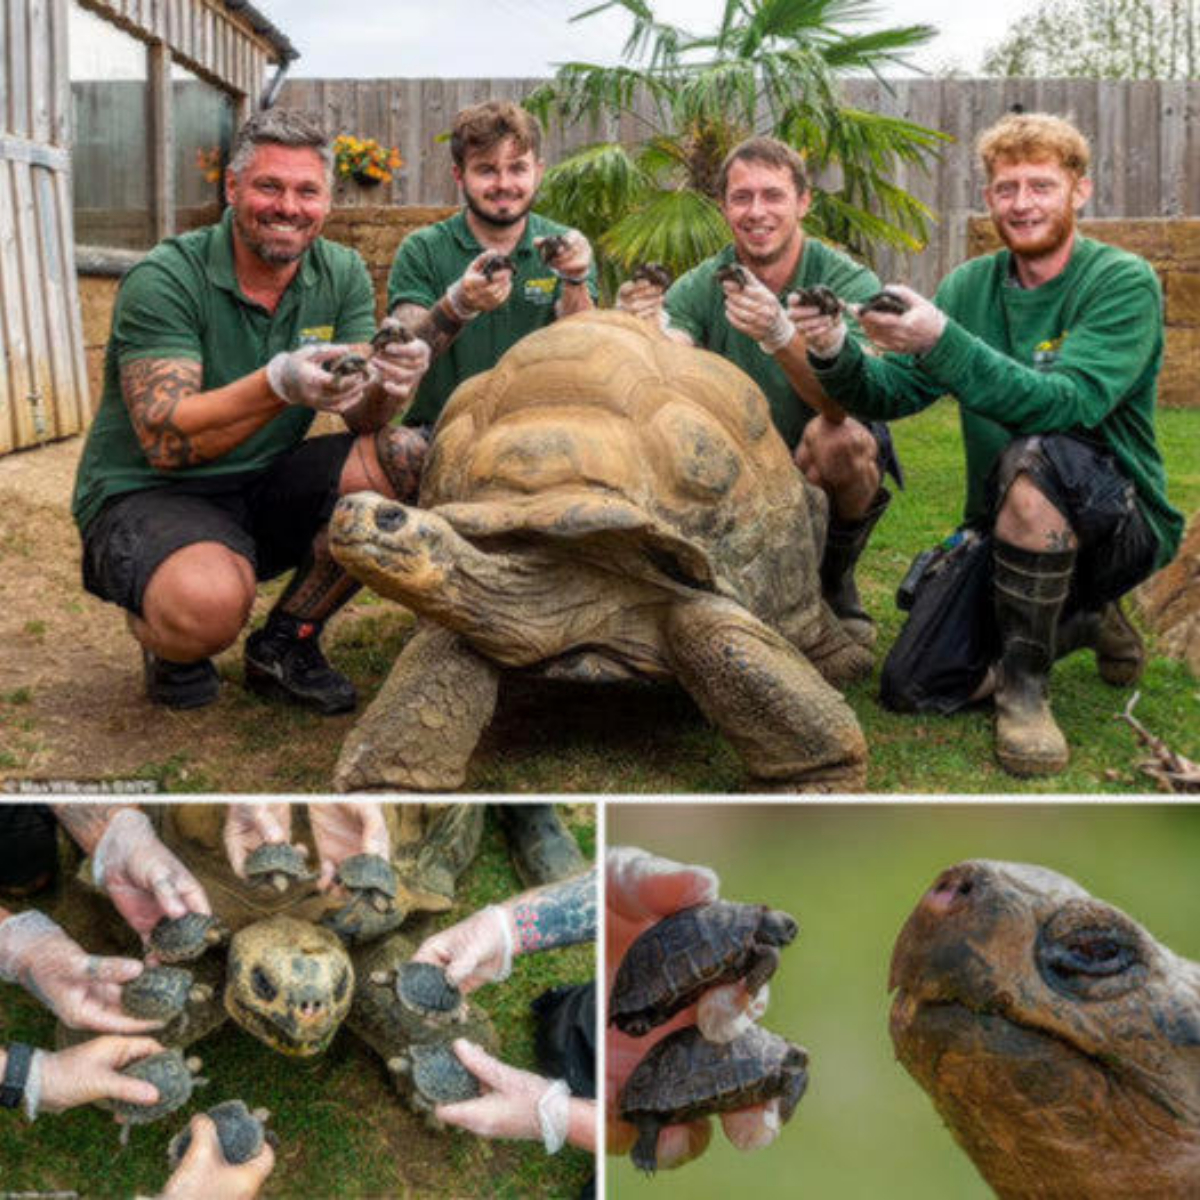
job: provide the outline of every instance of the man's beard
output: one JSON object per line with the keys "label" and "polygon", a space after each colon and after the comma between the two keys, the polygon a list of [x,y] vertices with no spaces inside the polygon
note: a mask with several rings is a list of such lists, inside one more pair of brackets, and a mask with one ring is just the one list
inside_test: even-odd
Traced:
{"label": "man's beard", "polygon": [[999,237],[1012,252],[1026,259],[1042,258],[1058,250],[1068,241],[1075,230],[1076,223],[1074,209],[1068,206],[1065,210],[1047,215],[1041,234],[1036,241],[1015,241],[1004,223],[993,221],[994,226]]}
{"label": "man's beard", "polygon": [[508,228],[524,220],[532,208],[533,204],[533,196],[521,209],[503,214],[495,214],[484,211],[471,193],[464,188],[463,193],[465,203],[470,212],[480,221],[497,228]]}
{"label": "man's beard", "polygon": [[234,223],[243,244],[269,266],[283,266],[299,260],[314,240],[308,237],[297,250],[277,248],[255,233],[235,209],[234,214]]}

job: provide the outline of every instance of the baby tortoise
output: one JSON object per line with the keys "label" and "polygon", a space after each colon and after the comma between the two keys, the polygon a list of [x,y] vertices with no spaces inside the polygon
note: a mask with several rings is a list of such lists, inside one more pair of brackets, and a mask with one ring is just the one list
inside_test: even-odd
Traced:
{"label": "baby tortoise", "polygon": [[793,941],[799,926],[789,914],[763,906],[720,900],[679,910],[646,930],[631,944],[616,973],[611,993],[609,1023],[632,1036],[642,1036],[700,998],[704,992],[719,984],[742,980],[750,993],[756,993],[778,968],[780,949]]}
{"label": "baby tortoise", "polygon": [[843,302],[827,285],[820,284],[807,288],[799,288],[790,294],[801,307],[815,307],[822,315],[831,316],[838,314],[846,307]]}
{"label": "baby tortoise", "polygon": [[185,968],[171,966],[146,967],[140,976],[123,984],[121,991],[121,1007],[126,1014],[143,1019],[168,1022],[184,1015],[188,1002],[203,1003],[212,997],[214,991],[209,985],[193,983],[193,974]]}
{"label": "baby tortoise", "polygon": [[645,262],[636,267],[632,273],[631,278],[634,281],[646,282],[663,291],[667,290],[673,282],[673,274],[665,265],[657,262]]}
{"label": "baby tortoise", "polygon": [[902,296],[893,290],[885,288],[858,306],[858,313],[871,312],[890,315],[901,315],[907,312],[910,306],[908,301]]}
{"label": "baby tortoise", "polygon": [[395,973],[377,972],[372,975],[372,982],[394,983],[398,999],[411,1012],[434,1024],[466,1021],[466,1008],[463,997],[458,987],[451,983],[442,969],[434,964],[419,962],[409,962],[402,965]]}
{"label": "baby tortoise", "polygon": [[395,902],[399,887],[398,876],[387,859],[377,855],[361,854],[347,857],[338,868],[335,880],[351,894],[345,905],[322,918],[322,924],[353,945],[376,937],[400,925],[407,914],[407,908]]}
{"label": "baby tortoise", "polygon": [[389,1060],[388,1067],[414,1110],[425,1115],[428,1122],[433,1128],[442,1128],[433,1111],[436,1105],[456,1103],[474,1099],[482,1094],[478,1081],[461,1063],[449,1042],[414,1043],[402,1054]]}
{"label": "baby tortoise", "polygon": [[565,235],[549,235],[534,238],[534,245],[543,261],[549,266],[567,249],[570,239]]}
{"label": "baby tortoise", "polygon": [[122,1145],[127,1143],[130,1128],[134,1125],[154,1122],[183,1106],[191,1097],[194,1087],[207,1082],[197,1076],[202,1062],[196,1057],[185,1059],[178,1049],[170,1049],[139,1059],[123,1069],[122,1074],[152,1083],[159,1091],[159,1100],[156,1104],[145,1105],[116,1100],[101,1100],[96,1102],[102,1107],[114,1112],[123,1123],[121,1138]]}
{"label": "baby tortoise", "polygon": [[494,251],[479,268],[481,274],[490,282],[499,271],[506,270],[515,273],[516,265],[514,261],[509,255]]}
{"label": "baby tortoise", "polygon": [[190,912],[179,918],[163,918],[154,926],[149,936],[150,948],[162,962],[170,964],[193,960],[226,939],[229,931],[215,918],[206,914]]}
{"label": "baby tortoise", "polygon": [[[223,1159],[230,1165],[240,1165],[256,1157],[261,1151],[265,1140],[277,1146],[277,1139],[273,1133],[265,1129],[265,1123],[271,1114],[264,1107],[250,1111],[242,1100],[235,1099],[220,1103],[208,1109],[206,1115],[214,1122]],[[167,1150],[169,1169],[174,1170],[189,1150],[192,1140],[191,1127],[186,1127],[171,1139]]]}
{"label": "baby tortoise", "polygon": [[731,263],[723,266],[716,271],[716,278],[719,283],[730,283],[740,289],[746,287],[750,281],[750,276],[744,267],[737,263]]}
{"label": "baby tortoise", "polygon": [[[396,343],[403,344],[413,340],[413,335],[402,323],[392,318],[385,318],[370,342],[371,354],[379,352]],[[330,374],[340,378],[352,375],[367,375],[368,371],[369,357],[355,351],[348,351],[326,364],[324,369]]]}
{"label": "baby tortoise", "polygon": [[638,1137],[630,1155],[635,1165],[648,1173],[657,1169],[657,1136],[663,1127],[713,1114],[738,1110],[779,1097],[779,1121],[788,1121],[807,1087],[807,1051],[768,1031],[755,1026],[729,1043],[719,1044],[706,1041],[695,1026],[685,1026],[658,1042],[630,1075],[617,1100],[621,1118],[637,1127]]}
{"label": "baby tortoise", "polygon": [[271,888],[282,895],[292,883],[309,882],[317,878],[316,873],[308,869],[305,853],[297,846],[283,842],[262,844],[248,856],[245,863],[245,876],[250,883]]}

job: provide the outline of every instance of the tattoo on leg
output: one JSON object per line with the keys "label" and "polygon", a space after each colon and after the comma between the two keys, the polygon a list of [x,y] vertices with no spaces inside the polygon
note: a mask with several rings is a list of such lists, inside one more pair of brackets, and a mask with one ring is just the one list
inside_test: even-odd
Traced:
{"label": "tattoo on leg", "polygon": [[416,501],[419,490],[422,469],[427,449],[427,443],[420,433],[408,428],[384,428],[375,435],[375,445],[378,461],[397,499],[404,503],[412,503]]}
{"label": "tattoo on leg", "polygon": [[516,902],[513,911],[518,953],[524,953],[592,941],[597,935],[597,918],[596,873],[594,869],[572,879],[546,886]]}
{"label": "tattoo on leg", "polygon": [[122,392],[134,428],[147,459],[155,468],[166,469],[190,466],[202,460],[193,445],[190,437],[179,429],[174,420],[174,412],[180,402],[200,390],[202,379],[202,364],[184,359],[138,359],[121,367]]}
{"label": "tattoo on leg", "polygon": [[1076,545],[1076,541],[1071,529],[1065,530],[1052,530],[1047,533],[1047,550],[1052,551],[1062,551],[1074,549]]}
{"label": "tattoo on leg", "polygon": [[277,605],[279,610],[300,620],[323,621],[349,600],[361,585],[340,566],[330,553],[327,527],[323,527],[314,538],[309,556],[296,572]]}

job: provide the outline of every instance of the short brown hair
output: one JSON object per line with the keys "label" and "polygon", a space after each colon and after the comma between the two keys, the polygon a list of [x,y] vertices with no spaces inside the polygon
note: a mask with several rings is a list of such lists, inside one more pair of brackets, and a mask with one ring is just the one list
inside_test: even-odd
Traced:
{"label": "short brown hair", "polygon": [[803,158],[794,148],[775,138],[766,136],[756,136],[744,140],[729,151],[721,165],[718,177],[718,195],[723,201],[726,195],[729,174],[733,163],[741,161],[761,163],[772,167],[789,171],[793,178],[798,195],[802,196],[810,189]]}
{"label": "short brown hair", "polygon": [[542,132],[537,117],[512,101],[489,101],[462,110],[456,115],[451,136],[451,155],[456,168],[463,169],[468,154],[481,151],[489,151],[506,138],[512,137],[520,153],[532,152],[535,158],[540,158]]}
{"label": "short brown hair", "polygon": [[1090,163],[1090,149],[1087,140],[1073,124],[1063,118],[1047,113],[1014,113],[1006,116],[981,133],[975,145],[989,180],[993,177],[996,165],[1001,160],[1012,162],[1053,160],[1076,177],[1086,176]]}

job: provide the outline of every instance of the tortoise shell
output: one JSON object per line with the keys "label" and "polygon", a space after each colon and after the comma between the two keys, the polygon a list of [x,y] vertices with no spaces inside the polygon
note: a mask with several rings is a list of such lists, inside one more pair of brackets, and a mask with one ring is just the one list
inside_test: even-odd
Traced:
{"label": "tortoise shell", "polygon": [[449,1042],[438,1042],[427,1044],[416,1043],[409,1048],[408,1055],[411,1064],[412,1080],[415,1091],[432,1105],[454,1103],[477,1098],[481,1093],[478,1081],[463,1065],[455,1054]]}
{"label": "tortoise shell", "polygon": [[443,970],[434,964],[419,962],[407,962],[400,967],[397,974],[396,989],[399,999],[411,1009],[421,1015],[448,1015],[458,1010],[463,1002],[460,990],[450,982]]}
{"label": "tortoise shell", "polygon": [[200,1066],[199,1060],[194,1058],[185,1059],[178,1049],[171,1049],[147,1056],[132,1063],[122,1070],[122,1074],[150,1082],[158,1089],[160,1099],[157,1104],[145,1105],[116,1100],[104,1100],[96,1102],[120,1116],[127,1125],[143,1124],[155,1121],[178,1109],[188,1101],[198,1080],[195,1075]]}
{"label": "tortoise shell", "polygon": [[179,1015],[186,1006],[193,983],[192,973],[184,968],[170,966],[146,967],[140,976],[123,984],[121,991],[121,1006],[124,1012],[135,1017],[150,1020],[169,1020]]}
{"label": "tortoise shell", "polygon": [[[268,1113],[262,1109],[251,1112],[240,1098],[219,1103],[208,1109],[206,1115],[214,1122],[222,1154],[229,1165],[240,1165],[256,1157],[262,1149],[265,1140],[274,1136],[267,1133],[264,1123]],[[173,1171],[191,1147],[192,1135],[190,1127],[185,1127],[168,1144],[168,1163]]]}
{"label": "tortoise shell", "polygon": [[211,947],[224,940],[228,932],[214,916],[193,912],[189,912],[179,918],[162,918],[153,928],[149,936],[150,947],[164,963],[175,963],[197,959]]}

